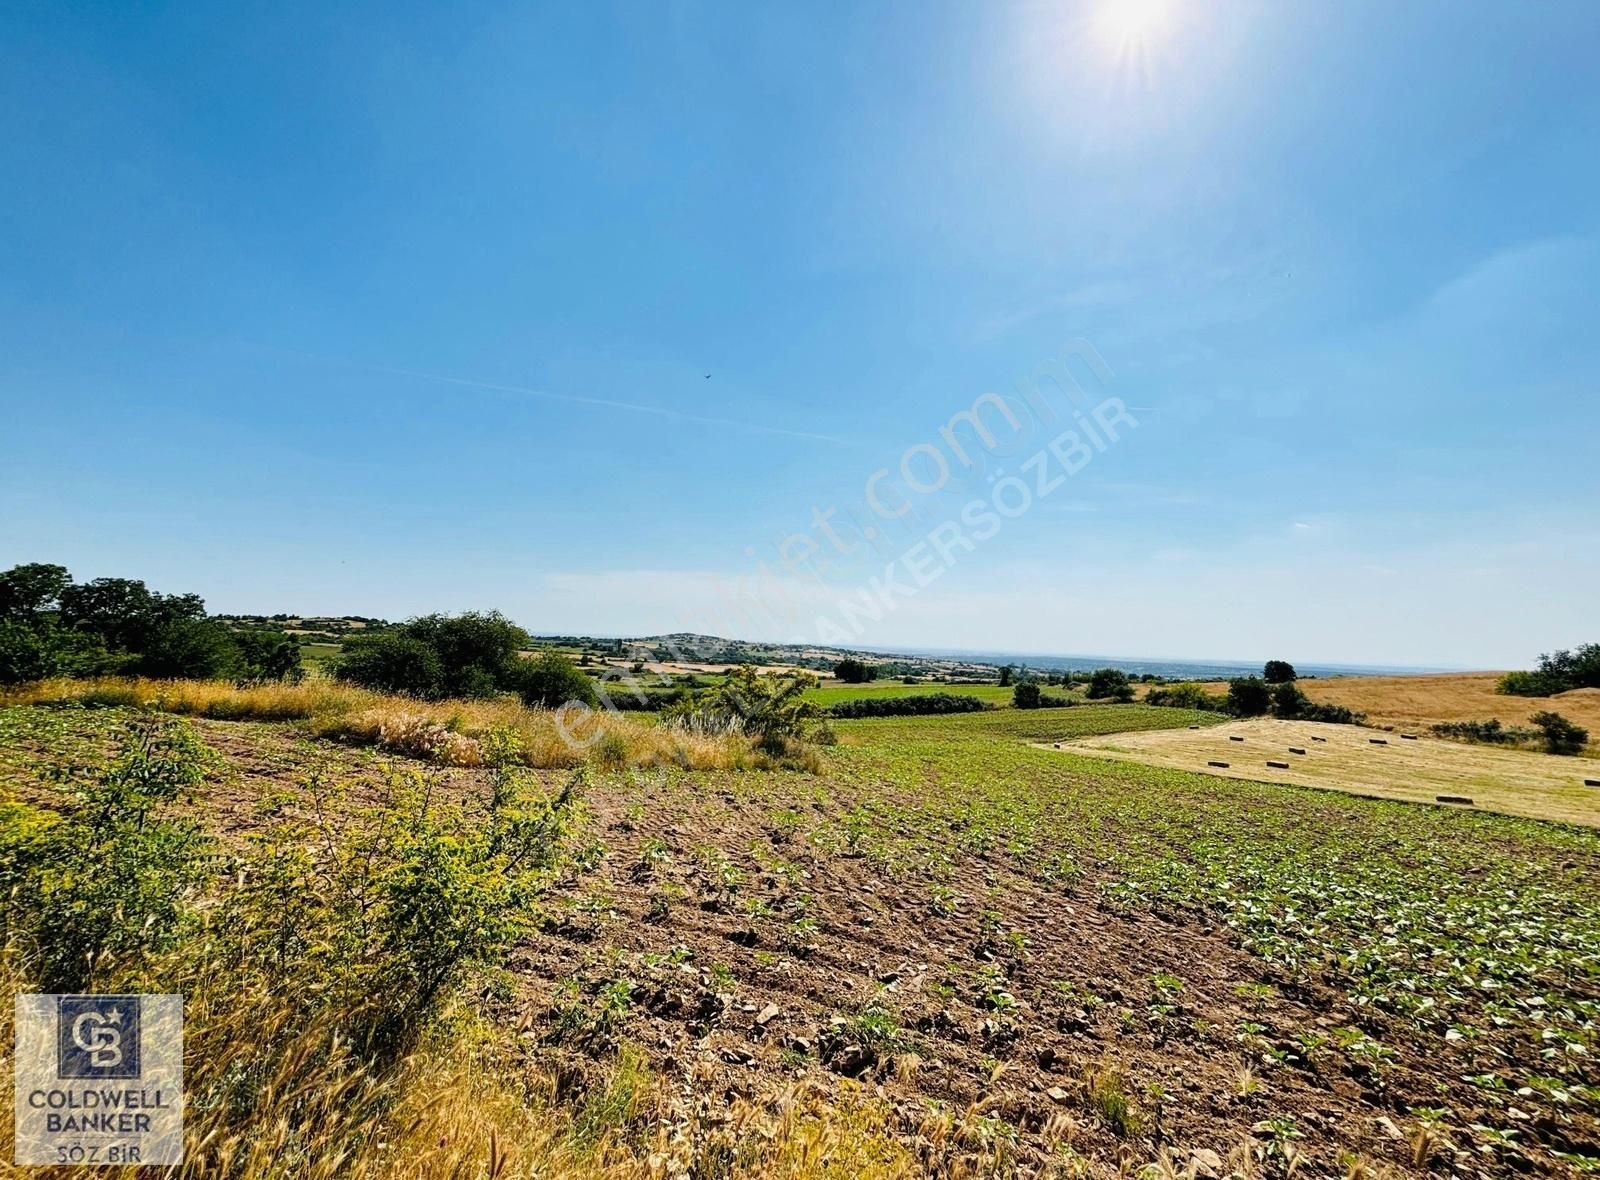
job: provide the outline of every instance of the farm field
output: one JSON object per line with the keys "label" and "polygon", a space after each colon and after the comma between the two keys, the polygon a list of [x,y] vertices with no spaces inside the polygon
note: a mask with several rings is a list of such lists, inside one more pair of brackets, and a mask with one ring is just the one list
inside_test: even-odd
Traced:
{"label": "farm field", "polygon": [[936,693],[976,697],[998,707],[1010,706],[1014,689],[993,684],[939,684],[935,683],[908,685],[891,681],[856,684],[825,681],[806,693],[807,698],[825,707],[839,702],[866,699],[886,699],[930,695]]}
{"label": "farm field", "polygon": [[[1072,751],[1224,777],[1320,788],[1432,804],[1439,795],[1469,797],[1477,808],[1514,815],[1594,826],[1600,825],[1600,789],[1584,786],[1584,778],[1600,778],[1600,763],[1588,758],[1553,756],[1539,752],[1439,740],[1422,733],[1410,741],[1396,733],[1361,727],[1263,718],[1236,721],[1196,731],[1179,729],[1089,737],[1072,743]],[[1268,760],[1287,763],[1287,768],[1266,766]],[[1226,769],[1209,766],[1212,761],[1227,762]]]}
{"label": "farm field", "polygon": [[[1356,676],[1298,680],[1299,689],[1314,703],[1340,705],[1365,714],[1370,725],[1425,730],[1434,723],[1497,719],[1507,726],[1527,727],[1533,714],[1546,710],[1558,712],[1596,735],[1600,735],[1600,689],[1581,688],[1547,697],[1522,697],[1494,692],[1500,672],[1472,672],[1397,676]],[[1229,685],[1225,682],[1203,682],[1202,687],[1210,693],[1225,693]]]}
{"label": "farm field", "polygon": [[1498,719],[1507,726],[1527,726],[1533,713],[1551,709],[1600,736],[1600,689],[1578,689],[1541,699],[1498,694],[1493,689],[1501,673],[1477,672],[1399,677],[1348,677],[1299,681],[1302,691],[1314,702],[1342,705],[1367,714],[1370,724],[1425,728],[1435,722]]}
{"label": "farm field", "polygon": [[[673,765],[526,770],[528,785],[548,796],[576,783],[581,815],[537,930],[514,945],[505,972],[464,989],[458,1002],[483,1021],[503,1078],[539,1099],[539,1135],[522,1134],[502,1098],[437,1103],[461,1120],[408,1166],[426,1172],[481,1169],[492,1130],[520,1168],[550,1152],[546,1175],[1129,1175],[1144,1167],[1240,1177],[1570,1174],[1600,1159],[1592,1054],[1600,1048],[1600,834],[1580,828],[1246,781],[1050,748],[1056,741],[1228,740],[1218,716],[1130,704],[843,722],[816,770],[685,770]],[[184,806],[225,848],[246,849],[279,822],[328,806],[383,805],[395,782],[419,780],[442,799],[465,799],[492,786],[490,769],[450,768],[312,736],[301,722],[190,721],[217,757]],[[111,757],[132,710],[14,707],[0,710],[0,789],[4,799],[59,806],[58,770]],[[780,1142],[800,1144],[810,1162],[761,1155]]]}

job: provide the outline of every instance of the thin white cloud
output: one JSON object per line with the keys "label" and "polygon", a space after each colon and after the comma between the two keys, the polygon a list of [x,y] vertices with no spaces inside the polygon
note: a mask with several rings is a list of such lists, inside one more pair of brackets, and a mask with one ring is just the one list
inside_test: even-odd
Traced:
{"label": "thin white cloud", "polygon": [[796,430],[752,421],[694,414],[671,408],[590,396],[382,366],[360,366],[372,371],[459,386],[554,401],[616,409],[706,425],[744,430],[842,445],[846,440],[828,434]]}

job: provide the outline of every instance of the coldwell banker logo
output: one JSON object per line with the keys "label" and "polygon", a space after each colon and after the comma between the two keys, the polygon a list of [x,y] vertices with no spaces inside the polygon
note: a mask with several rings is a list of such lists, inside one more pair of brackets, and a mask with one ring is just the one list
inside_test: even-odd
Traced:
{"label": "coldwell banker logo", "polygon": [[140,1076],[140,996],[58,996],[58,1077],[65,1079],[96,1078],[132,1079]]}
{"label": "coldwell banker logo", "polygon": [[22,995],[17,997],[15,1075],[16,1142],[13,1160],[18,1164],[176,1165],[182,1162],[182,997],[175,995]]}

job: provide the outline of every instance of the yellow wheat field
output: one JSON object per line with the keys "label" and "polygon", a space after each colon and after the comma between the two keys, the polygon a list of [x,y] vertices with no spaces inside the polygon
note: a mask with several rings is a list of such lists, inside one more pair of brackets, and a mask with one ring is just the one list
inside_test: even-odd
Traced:
{"label": "yellow wheat field", "polygon": [[1499,719],[1504,725],[1526,727],[1532,714],[1545,710],[1557,712],[1590,731],[1593,738],[1600,739],[1600,689],[1578,689],[1546,698],[1531,698],[1497,694],[1493,688],[1502,674],[1494,671],[1429,675],[1385,677],[1347,677],[1299,681],[1300,688],[1314,702],[1343,705],[1366,714],[1372,724],[1425,727],[1436,722]]}

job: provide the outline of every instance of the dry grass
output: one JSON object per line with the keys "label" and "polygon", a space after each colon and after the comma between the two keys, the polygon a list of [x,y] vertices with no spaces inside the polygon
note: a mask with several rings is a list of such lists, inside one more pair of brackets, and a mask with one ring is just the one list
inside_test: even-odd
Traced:
{"label": "dry grass", "polygon": [[[1408,801],[1434,803],[1440,794],[1468,796],[1479,809],[1600,827],[1600,789],[1583,786],[1584,777],[1597,777],[1595,760],[1437,740],[1422,734],[1414,741],[1367,728],[1258,718],[1194,730],[1163,730],[1092,737],[1061,746],[1065,749],[1153,765],[1261,782],[1284,783]],[[1267,768],[1268,760],[1289,762],[1289,770]],[[1229,762],[1227,769],[1208,767],[1211,760]],[[1289,753],[1290,746],[1306,749],[1304,756]],[[1386,745],[1372,745],[1373,738],[1385,739]]]}
{"label": "dry grass", "polygon": [[[157,978],[123,984],[165,990],[180,986],[185,996],[185,1159],[173,1176],[353,1178],[373,1180],[445,1175],[463,1180],[625,1180],[673,1176],[775,1177],[790,1180],[855,1176],[883,1180],[921,1174],[894,1132],[892,1108],[866,1094],[840,1101],[798,1085],[757,1100],[696,1104],[650,1075],[636,1056],[625,1052],[602,1078],[568,1105],[555,1102],[553,1078],[517,1070],[487,1023],[461,1009],[423,1047],[386,1072],[354,1057],[320,1024],[304,1028],[300,1009],[274,995],[272,982],[214,970],[207,981],[195,968],[212,966],[190,953],[168,965],[181,982],[157,968]],[[133,1180],[141,1169],[97,1166],[51,1169],[52,1176]],[[0,981],[8,993],[33,991],[9,952],[0,956]],[[0,1073],[12,1073],[12,1004],[0,1016]],[[258,1105],[242,1115],[229,1100],[244,1078]],[[10,1102],[0,1104],[0,1138],[11,1141],[15,1113]],[[5,1159],[0,1174],[22,1174]]]}
{"label": "dry grass", "polygon": [[1370,723],[1424,729],[1437,722],[1497,719],[1507,726],[1526,727],[1533,713],[1548,710],[1562,714],[1600,739],[1600,689],[1579,689],[1544,699],[1501,695],[1493,691],[1501,672],[1475,672],[1431,675],[1386,677],[1348,677],[1299,681],[1300,689],[1314,702],[1343,705],[1367,715]]}
{"label": "dry grass", "polygon": [[695,770],[736,769],[754,763],[748,742],[737,737],[694,734],[656,724],[653,719],[636,715],[578,712],[566,717],[555,711],[528,709],[513,699],[429,702],[381,694],[327,680],[239,687],[223,681],[171,681],[129,678],[67,679],[61,677],[0,692],[0,705],[48,705],[125,706],[214,719],[303,722],[318,736],[359,742],[449,765],[474,767],[485,762],[484,741],[494,735],[513,735],[522,763],[537,768],[566,768],[592,763],[610,766],[676,766]]}

